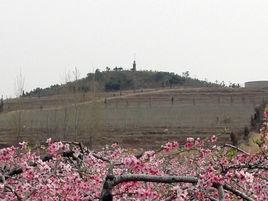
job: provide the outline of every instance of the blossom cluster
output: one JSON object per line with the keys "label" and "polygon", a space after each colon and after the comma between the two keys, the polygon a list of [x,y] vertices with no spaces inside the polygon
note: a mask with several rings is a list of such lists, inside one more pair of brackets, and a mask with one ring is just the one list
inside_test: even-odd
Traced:
{"label": "blossom cluster", "polygon": [[[18,147],[11,147],[0,149],[0,200],[10,201],[17,200],[42,200],[46,201],[63,200],[100,200],[105,181],[112,167],[113,178],[124,175],[151,175],[163,177],[168,176],[186,176],[197,178],[198,182],[194,184],[185,182],[172,182],[168,183],[137,181],[121,182],[112,189],[113,198],[120,201],[133,200],[141,201],[150,200],[174,200],[180,201],[189,200],[193,197],[197,200],[210,200],[219,196],[218,186],[229,186],[255,200],[264,201],[268,196],[268,171],[267,150],[262,149],[259,153],[251,154],[246,153],[237,148],[215,145],[218,138],[214,135],[210,139],[188,138],[185,144],[174,142],[167,143],[158,151],[145,151],[138,156],[133,150],[122,149],[118,144],[107,146],[98,152],[94,152],[83,146],[48,140],[46,144],[33,151],[26,142],[22,142]],[[240,195],[225,189],[224,200],[230,201],[242,199]]]}

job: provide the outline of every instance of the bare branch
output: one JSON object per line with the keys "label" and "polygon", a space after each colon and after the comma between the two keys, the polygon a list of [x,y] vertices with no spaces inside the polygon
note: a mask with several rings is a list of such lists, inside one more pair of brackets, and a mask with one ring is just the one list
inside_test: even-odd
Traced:
{"label": "bare branch", "polygon": [[18,194],[12,187],[8,185],[4,185],[4,189],[8,190],[8,191],[13,193],[17,198],[17,201],[22,201],[22,199]]}
{"label": "bare branch", "polygon": [[263,165],[258,162],[259,163],[253,164],[245,164],[235,165],[224,168],[223,168],[222,172],[226,174],[228,171],[234,169],[234,170],[237,169],[246,169],[253,170],[257,169],[264,170],[268,170],[268,166],[267,165]]}
{"label": "bare branch", "polygon": [[253,201],[255,200],[251,198],[244,193],[240,191],[233,188],[232,186],[226,184],[222,186],[224,187],[223,188],[228,191],[229,191],[238,196],[242,198],[247,201]]}
{"label": "bare branch", "polygon": [[218,185],[219,201],[224,201],[225,197],[224,189],[222,185]]}
{"label": "bare branch", "polygon": [[5,175],[2,175],[1,179],[0,177],[0,183],[5,183],[5,180],[9,178],[10,177],[14,176],[15,175],[21,174],[23,172],[22,168],[14,168],[14,169],[10,171],[10,172]]}
{"label": "bare branch", "polygon": [[268,182],[268,178],[260,176],[258,176],[259,178],[265,180],[267,182]]}
{"label": "bare branch", "polygon": [[[17,167],[11,170],[11,171],[4,175],[5,178],[3,179],[3,175],[1,178],[0,176],[0,183],[3,183],[5,181],[4,179],[8,179],[9,178],[13,176],[18,175],[23,173],[23,169],[21,167]],[[72,158],[74,160],[79,160],[79,156],[77,157],[75,156],[73,151],[69,151],[61,153],[62,156],[68,158]],[[53,156],[51,155],[46,155],[48,156],[44,156],[41,160],[44,162],[45,162],[49,161],[53,159]],[[36,167],[38,163],[30,162],[29,166]]]}
{"label": "bare branch", "polygon": [[208,196],[208,200],[209,199],[212,201],[220,201],[218,199]]}
{"label": "bare branch", "polygon": [[123,175],[115,177],[115,180],[113,185],[115,186],[123,182],[140,181],[148,182],[165,183],[171,184],[172,183],[181,183],[179,182],[186,183],[190,183],[195,184],[198,182],[198,178],[197,177],[187,176],[161,176],[137,174],[132,174],[130,175]]}
{"label": "bare branch", "polygon": [[97,159],[101,160],[108,163],[110,163],[112,162],[108,159],[104,157],[98,155],[94,153],[92,153],[92,157],[93,156]]}
{"label": "bare branch", "polygon": [[161,176],[149,175],[137,174],[123,175],[117,176],[111,175],[111,171],[110,170],[105,180],[102,191],[100,201],[111,201],[113,200],[112,189],[117,185],[124,182],[139,181],[148,182],[165,183],[169,184],[174,183],[188,183],[197,184],[198,180],[198,178],[197,177],[187,176]]}
{"label": "bare branch", "polygon": [[24,199],[25,201],[29,199],[35,192],[36,194],[37,189],[33,189],[32,191],[28,193],[28,194]]}
{"label": "bare branch", "polygon": [[4,185],[4,190],[8,191],[6,192],[11,192],[12,193],[16,196],[18,201],[22,201],[22,199],[14,189],[10,186],[6,184],[6,179],[5,175],[1,175],[2,180]]}
{"label": "bare branch", "polygon": [[207,197],[212,201],[220,201],[218,199],[211,197]]}
{"label": "bare branch", "polygon": [[237,150],[238,151],[239,151],[247,155],[251,155],[249,153],[245,151],[240,148],[230,144],[225,144],[224,147],[229,147]]}

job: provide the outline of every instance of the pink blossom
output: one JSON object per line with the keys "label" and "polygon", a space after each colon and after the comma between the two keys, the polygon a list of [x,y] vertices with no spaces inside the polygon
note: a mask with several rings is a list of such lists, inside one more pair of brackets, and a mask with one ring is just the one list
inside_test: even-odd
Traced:
{"label": "pink blossom", "polygon": [[20,142],[19,145],[20,145],[22,149],[26,149],[28,145],[28,143],[24,141],[22,142]]}
{"label": "pink blossom", "polygon": [[52,139],[50,138],[49,137],[46,141],[47,144],[51,144]]}
{"label": "pink blossom", "polygon": [[173,150],[178,148],[179,147],[179,143],[175,141],[174,142],[170,142],[166,143],[167,144],[163,146],[163,149],[167,152],[173,151]]}
{"label": "pink blossom", "polygon": [[210,139],[212,143],[216,143],[217,142],[217,138],[214,134]]}
{"label": "pink blossom", "polygon": [[265,111],[264,114],[264,116],[267,120],[268,118],[268,111]]}
{"label": "pink blossom", "polygon": [[[168,200],[183,201],[190,200],[193,196],[198,200],[207,200],[208,196],[218,198],[218,192],[215,188],[215,184],[227,184],[247,194],[253,199],[259,201],[263,201],[267,199],[268,195],[267,188],[268,184],[267,180],[263,179],[268,177],[268,172],[262,169],[246,168],[239,168],[239,165],[244,166],[251,164],[257,164],[261,166],[267,164],[267,150],[265,149],[258,153],[249,155],[239,152],[230,156],[230,148],[219,146],[215,143],[211,144],[210,142],[216,142],[215,136],[212,136],[209,142],[200,139],[188,138],[178,152],[171,152],[179,148],[179,142],[167,142],[159,151],[145,151],[140,158],[135,155],[136,151],[121,148],[119,145],[108,146],[98,152],[88,151],[81,153],[80,148],[74,145],[48,140],[48,144],[39,152],[21,149],[28,144],[24,142],[18,147],[11,147],[0,149],[0,179],[5,174],[17,168],[21,169],[22,173],[11,176],[6,179],[6,184],[12,187],[24,201],[31,191],[32,193],[28,200],[46,201],[61,200],[69,201],[73,200],[82,201],[89,200],[94,201],[100,199],[103,186],[112,162],[114,177],[136,174],[142,175],[173,176],[190,176],[198,178],[198,183],[194,185],[190,183],[175,183],[171,184],[152,182],[133,181],[121,183],[114,187],[112,191],[115,200],[121,201],[134,200],[140,201],[155,200]],[[6,191],[4,184],[0,182],[0,200],[12,201],[17,199],[16,194]],[[228,201],[241,199],[226,190],[224,199]],[[78,158],[64,157],[63,152],[72,150]],[[52,160],[43,160],[43,156],[52,154]],[[102,160],[99,157],[107,158],[110,162]],[[195,147],[194,151],[183,151]],[[243,189],[238,187],[242,185]]]}

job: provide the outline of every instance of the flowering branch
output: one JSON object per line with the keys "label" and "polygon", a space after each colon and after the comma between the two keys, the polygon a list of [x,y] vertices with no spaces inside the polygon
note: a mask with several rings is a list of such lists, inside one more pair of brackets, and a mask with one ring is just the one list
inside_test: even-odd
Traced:
{"label": "flowering branch", "polygon": [[4,175],[2,175],[2,178],[1,176],[4,186],[4,190],[5,190],[12,193],[16,196],[17,200],[18,201],[22,201],[22,199],[14,189],[10,186],[6,184],[6,180]]}
{"label": "flowering branch", "polygon": [[[227,199],[242,199],[248,201],[256,200],[260,201],[266,199],[268,195],[266,190],[262,187],[267,185],[268,168],[266,151],[250,155],[242,149],[229,144],[225,145],[239,151],[229,152],[227,148],[216,145],[217,137],[213,136],[208,142],[214,147],[206,146],[202,139],[187,138],[187,143],[170,142],[161,147],[160,151],[144,151],[137,155],[134,150],[121,149],[118,145],[113,145],[99,152],[94,152],[86,147],[81,143],[65,143],[47,141],[48,148],[43,147],[42,154],[45,150],[49,155],[40,158],[39,152],[28,151],[27,143],[20,143],[21,147],[13,147],[0,149],[0,170],[2,169],[0,176],[0,200],[10,199],[24,201],[29,198],[33,200],[48,199],[56,195],[65,200],[89,200],[112,201],[113,199],[128,200],[128,196],[135,200],[156,200],[169,201],[176,199],[184,201],[189,200],[202,200],[223,201]],[[183,152],[179,157],[173,157]]]}
{"label": "flowering branch", "polygon": [[163,176],[147,175],[139,174],[123,175],[117,176],[111,175],[111,171],[106,178],[104,183],[103,188],[101,195],[100,201],[111,201],[113,200],[112,189],[119,184],[125,182],[138,181],[149,182],[164,183],[168,184],[175,183],[188,183],[197,184],[198,180],[198,178],[189,176]]}
{"label": "flowering branch", "polygon": [[[23,169],[19,167],[15,168],[9,172],[4,176],[5,178],[6,179],[7,179],[16,175],[22,174],[23,173]],[[73,151],[67,151],[60,154],[64,157],[71,158],[75,160],[77,160],[79,159],[75,156]],[[48,156],[44,156],[41,160],[43,161],[41,162],[46,162],[52,160],[53,158],[53,156],[51,155],[46,155]],[[37,166],[37,163],[30,163],[30,166],[35,167]],[[0,177],[0,183],[3,183],[4,182],[3,177]]]}

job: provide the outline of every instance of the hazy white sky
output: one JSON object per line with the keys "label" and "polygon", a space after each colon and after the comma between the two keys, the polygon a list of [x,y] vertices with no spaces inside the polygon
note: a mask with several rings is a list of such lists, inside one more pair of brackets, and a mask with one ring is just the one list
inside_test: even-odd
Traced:
{"label": "hazy white sky", "polygon": [[206,78],[211,81],[220,80],[244,83],[244,81],[268,79],[268,0],[262,0],[0,0],[0,94],[9,95],[14,95],[14,85],[16,76],[21,70],[25,77],[25,86],[27,90],[38,87],[43,87],[62,82],[65,72],[77,66],[83,77],[94,68],[100,68],[120,66],[130,69],[134,53],[136,52],[137,68],[167,71],[179,73],[189,70],[192,75],[202,79]]}

